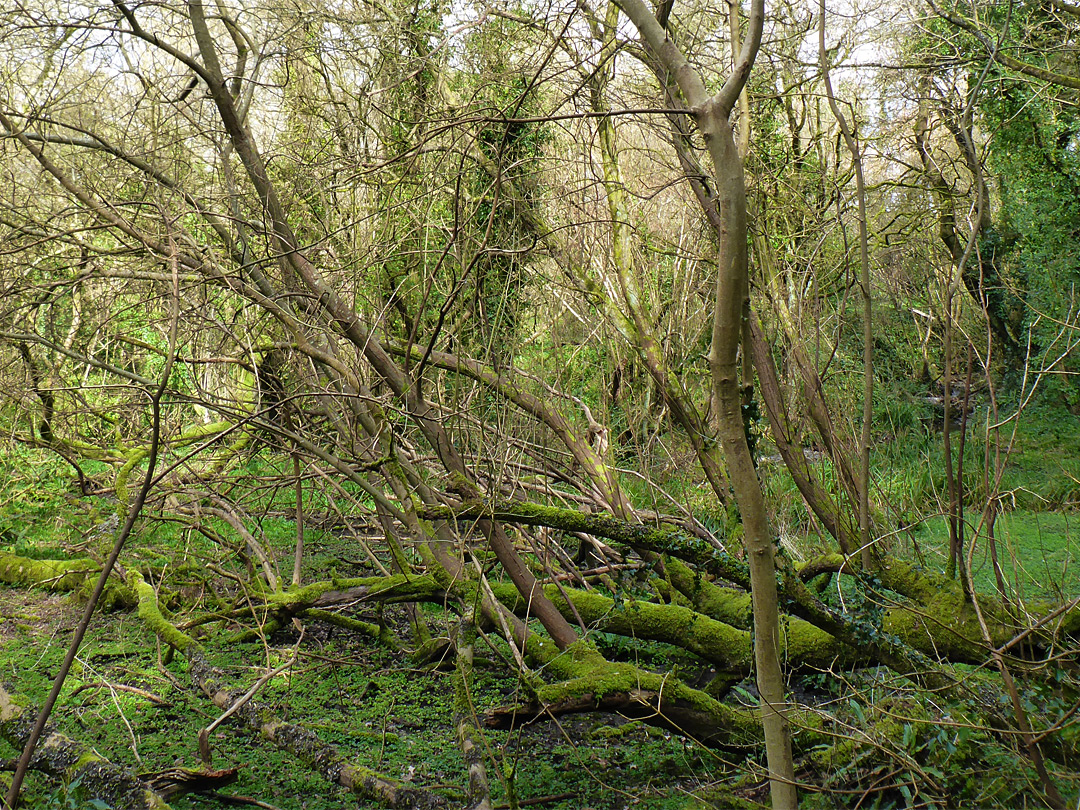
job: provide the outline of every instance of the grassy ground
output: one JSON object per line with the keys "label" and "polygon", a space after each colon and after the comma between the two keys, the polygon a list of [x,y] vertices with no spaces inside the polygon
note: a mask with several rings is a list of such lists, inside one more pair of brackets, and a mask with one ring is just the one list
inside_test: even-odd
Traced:
{"label": "grassy ground", "polygon": [[[283,718],[301,722],[354,761],[395,778],[461,795],[463,764],[452,727],[452,689],[448,673],[416,669],[406,656],[360,642],[342,632],[310,625],[297,664],[270,683],[257,697]],[[590,716],[534,726],[515,732],[486,732],[495,799],[504,803],[509,789],[521,800],[563,795],[544,806],[558,808],[688,807],[687,795],[724,769],[711,753],[655,729],[609,717]],[[189,684],[180,660],[164,667],[154,643],[132,615],[116,614],[95,622],[53,716],[62,731],[136,771],[156,771],[176,765],[198,766],[197,733],[220,713]],[[77,619],[77,609],[60,597],[4,591],[0,603],[7,619],[2,625],[2,677],[38,703],[45,696]],[[214,768],[240,767],[239,782],[225,792],[251,796],[286,810],[350,806],[355,800],[291,758],[228,723],[213,735]],[[209,653],[236,685],[245,685],[291,656],[295,632],[272,637],[266,644],[212,644]],[[487,667],[479,657],[474,696],[477,711],[515,700],[517,685],[501,665]],[[49,808],[63,795],[52,781],[32,774],[27,784],[24,807]],[[205,798],[180,798],[171,803],[176,810],[208,806]],[[0,758],[14,758],[18,752],[0,743]],[[132,686],[145,694],[123,690]]]}
{"label": "grassy ground", "polygon": [[[1070,512],[1039,512],[1028,510],[1016,510],[997,517],[994,530],[998,558],[1004,580],[1010,591],[1024,598],[1040,598],[1063,600],[1080,593],[1080,515]],[[943,567],[949,534],[947,521],[940,516],[926,520],[915,535],[920,546],[928,550],[930,557]],[[984,527],[976,540],[972,571],[977,590],[987,592],[997,592],[988,539]],[[980,515],[968,516],[973,525],[966,530],[966,539],[969,543],[973,530],[979,527]]]}
{"label": "grassy ground", "polygon": [[[356,762],[394,777],[459,795],[464,769],[452,730],[450,680],[444,673],[418,670],[408,657],[334,630],[309,624],[297,662],[259,694],[282,717],[304,723]],[[497,803],[557,796],[542,806],[569,810],[633,807],[672,808],[715,806],[694,799],[737,766],[677,737],[612,717],[590,716],[509,732],[486,733],[488,764]],[[132,614],[113,614],[95,622],[54,716],[61,730],[141,772],[197,763],[197,732],[219,714],[190,684],[181,660],[164,665],[156,644]],[[1080,487],[1080,440],[1051,420],[1037,421],[1021,435],[1005,464],[1002,491],[1009,494],[994,528],[1005,579],[1021,596],[1060,599],[1080,593],[1079,516],[1072,513]],[[83,498],[70,487],[70,468],[32,451],[18,449],[0,457],[0,473],[6,482],[0,509],[0,548],[33,557],[56,557],[101,550],[112,536],[108,526],[116,505],[106,498]],[[948,532],[940,512],[945,488],[938,437],[917,423],[897,426],[875,450],[875,473],[879,495],[900,527],[893,541],[902,554],[921,554],[928,565],[943,565]],[[77,619],[75,606],[55,595],[0,589],[0,678],[37,703],[45,696]],[[228,791],[251,796],[285,810],[354,806],[354,800],[287,756],[227,724],[212,737],[215,767],[240,767],[239,782]],[[201,585],[180,563],[200,568],[222,553],[210,539],[167,522],[145,521],[132,540],[126,559],[158,568],[169,560],[168,586],[198,605]],[[248,645],[209,640],[210,653],[239,687],[292,656],[296,633],[292,630]],[[810,554],[821,544],[785,471],[774,466],[761,466],[776,526],[796,548]],[[307,578],[364,573],[364,554],[340,536],[310,528]],[[508,651],[479,642],[475,710],[515,702],[518,685],[499,661]],[[268,509],[276,497],[287,505],[289,492],[269,493],[258,521],[261,539],[282,559],[288,558],[295,530],[281,509]],[[664,489],[720,528],[729,517],[705,502],[687,464],[675,465]],[[27,808],[83,807],[52,781],[33,775],[27,785]],[[971,530],[979,526],[981,446],[972,440],[965,460]],[[983,528],[974,557],[975,581],[982,591],[995,589]],[[605,654],[663,658],[666,652],[618,639],[605,646]],[[209,807],[207,799],[174,799],[175,808]],[[927,729],[912,737],[912,746],[937,744]],[[384,617],[405,631],[399,608]],[[117,686],[134,687],[161,699],[162,704]],[[0,760],[18,753],[0,743]],[[816,460],[827,481],[829,462]]]}
{"label": "grassy ground", "polygon": [[[965,542],[977,534],[973,563],[976,587],[989,592],[996,591],[983,510],[989,492],[996,494],[999,514],[993,528],[1004,578],[1020,597],[1059,598],[1080,593],[1080,512],[1080,419],[1062,409],[1033,409],[1020,420],[1014,432],[1010,423],[993,436],[1000,444],[1000,454],[986,441],[985,422],[973,420],[964,448]],[[873,495],[893,533],[886,540],[906,556],[920,556],[926,564],[944,568],[949,528],[944,518],[949,502],[940,429],[920,408],[896,406],[889,409],[876,426],[876,442],[872,452]],[[796,553],[808,556],[827,548],[787,472],[766,443],[760,469],[775,527]],[[828,458],[812,446],[806,452],[822,482],[834,492],[840,487]],[[953,436],[955,470],[959,439]],[[1000,482],[993,483],[999,464]]]}
{"label": "grassy ground", "polygon": [[[394,778],[461,796],[465,769],[452,728],[452,686],[447,672],[417,667],[409,657],[336,629],[308,622],[297,663],[269,683],[257,696],[282,718],[303,723],[355,762]],[[484,733],[495,803],[555,797],[542,806],[565,810],[643,807],[678,808],[698,806],[691,794],[728,768],[711,752],[653,728],[607,716],[583,716],[509,732]],[[96,618],[53,716],[61,731],[140,773],[198,764],[197,733],[220,713],[189,681],[182,658],[165,665],[158,645],[133,614],[119,613]],[[0,509],[0,548],[36,558],[60,558],[98,548],[113,535],[99,528],[110,520],[111,500],[78,497],[68,488],[66,471],[52,464],[19,464],[8,469],[12,484]],[[45,698],[78,619],[80,606],[71,599],[35,591],[0,589],[0,679],[38,705]],[[253,797],[285,810],[355,806],[355,800],[292,758],[227,723],[212,736],[214,768],[240,767],[238,783],[225,791]],[[162,588],[183,594],[190,605],[210,605],[196,568],[222,555],[206,537],[151,519],[131,538],[125,559],[159,567],[169,559]],[[240,688],[292,656],[298,633],[290,630],[244,645],[216,636],[206,641],[210,656]],[[476,713],[518,700],[518,684],[503,662],[511,655],[501,643],[479,642],[473,695]],[[371,573],[356,545],[335,534],[309,529],[306,580]],[[23,807],[45,809],[87,806],[74,794],[41,775],[29,776]],[[260,538],[279,559],[287,559],[294,539],[293,523],[281,517],[263,517]],[[388,607],[382,618],[406,639],[408,630],[402,607]],[[174,798],[177,810],[215,805],[205,798]],[[432,633],[446,632],[440,610],[429,612]],[[0,741],[0,760],[16,758],[19,753]],[[624,646],[627,655],[663,654]],[[357,617],[377,621],[371,609]]]}

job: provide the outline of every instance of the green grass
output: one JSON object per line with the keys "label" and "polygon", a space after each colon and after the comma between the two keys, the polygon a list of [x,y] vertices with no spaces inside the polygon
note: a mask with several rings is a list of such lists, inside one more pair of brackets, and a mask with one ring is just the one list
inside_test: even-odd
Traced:
{"label": "green grass", "polygon": [[[1060,600],[1073,597],[1080,592],[1080,515],[1067,512],[1038,512],[1027,510],[1017,510],[1000,515],[994,525],[998,560],[1007,585],[1023,598],[1046,598]],[[928,558],[944,567],[949,534],[947,520],[942,517],[935,517],[923,522],[916,535],[917,541]],[[997,592],[988,540],[984,529],[976,539],[972,570],[976,588],[985,593]],[[980,517],[978,513],[967,515],[969,525],[965,532],[965,540],[969,543]]]}
{"label": "green grass", "polygon": [[[296,666],[273,680],[257,697],[280,717],[304,724],[354,762],[418,785],[442,786],[449,796],[462,796],[465,769],[453,732],[451,677],[446,673],[416,670],[405,656],[360,642],[341,631],[319,631],[309,624],[311,635]],[[592,715],[505,732],[485,732],[495,802],[505,801],[508,784],[521,800],[566,793],[574,797],[545,805],[563,810],[615,808],[637,801],[651,808],[677,808],[686,804],[672,782],[691,790],[721,767],[708,751],[658,730]],[[167,668],[182,688],[160,668],[155,646],[135,616],[119,614],[103,618],[92,628],[53,717],[62,732],[106,754],[112,761],[142,772],[197,764],[197,733],[220,713],[187,682],[185,665],[178,659]],[[295,760],[233,724],[225,724],[211,737],[215,768],[240,767],[239,782],[225,791],[254,797],[286,810],[355,806],[355,799]],[[71,610],[53,635],[27,630],[17,637],[20,643],[5,644],[1,661],[8,682],[15,674],[20,693],[40,703],[69,640],[75,612]],[[245,686],[290,655],[292,638],[280,637],[270,646],[211,643],[208,651],[234,686]],[[517,681],[499,668],[487,668],[481,663],[472,687],[477,712],[518,699]],[[23,807],[45,809],[62,793],[56,783],[35,774],[29,779]],[[82,686],[107,683],[138,687],[165,699],[169,705],[158,706],[128,692]],[[179,797],[170,803],[177,810],[207,806],[204,799]],[[19,752],[0,742],[0,756],[12,758]],[[480,643],[478,653],[491,654]]]}
{"label": "green grass", "polygon": [[[1021,595],[1055,596],[1077,592],[1075,527],[1080,525],[1073,512],[1080,504],[1080,419],[1059,408],[1043,407],[1026,411],[1013,438],[1010,425],[1002,429],[1001,480],[995,491],[1001,513],[996,526],[999,554],[1005,575]],[[948,502],[945,459],[941,433],[925,422],[925,409],[901,399],[879,407],[871,458],[874,500],[883,508],[884,529],[898,529],[899,547],[904,552],[908,527],[917,527],[914,538],[930,561],[943,560],[948,536],[946,524],[939,516],[946,511]],[[772,459],[759,467],[774,528],[807,556],[832,548],[832,539],[822,539],[786,468]],[[963,480],[966,518],[972,524],[965,531],[968,538],[976,527],[989,493],[984,477],[985,455],[984,421],[973,420],[964,449]],[[974,564],[977,587],[995,590],[986,542],[978,542]],[[833,494],[840,490],[831,462],[816,451],[811,465],[823,486]],[[770,442],[762,446],[763,457],[776,456]],[[960,441],[953,435],[954,455]],[[999,459],[991,452],[991,463]]]}

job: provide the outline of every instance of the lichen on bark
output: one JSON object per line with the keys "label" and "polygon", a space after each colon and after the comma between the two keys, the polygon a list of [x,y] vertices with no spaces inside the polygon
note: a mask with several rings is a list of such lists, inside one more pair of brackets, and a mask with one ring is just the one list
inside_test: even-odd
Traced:
{"label": "lichen on bark", "polygon": [[[91,797],[102,800],[115,810],[169,810],[165,801],[129,771],[112,763],[93,750],[58,732],[52,724],[47,724],[30,762],[30,767],[60,778],[69,783],[78,781]],[[4,685],[0,684],[0,736],[20,750],[30,737],[38,712],[26,699],[8,690]]]}

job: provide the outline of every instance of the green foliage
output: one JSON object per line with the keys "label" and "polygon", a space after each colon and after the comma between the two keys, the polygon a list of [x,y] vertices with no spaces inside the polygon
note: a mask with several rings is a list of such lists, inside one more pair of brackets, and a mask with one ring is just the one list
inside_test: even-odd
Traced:
{"label": "green foliage", "polygon": [[[991,167],[1000,178],[1001,200],[996,227],[982,236],[979,250],[1001,268],[1001,279],[989,279],[990,287],[997,287],[995,305],[1025,331],[1031,329],[1037,354],[1051,347],[1060,324],[1071,322],[1077,313],[1073,289],[1080,276],[1077,247],[1080,242],[1080,207],[1076,179],[1080,165],[1076,150],[1080,119],[1072,105],[1059,104],[1026,82],[1017,82],[999,73],[979,107],[992,134]],[[1075,384],[1066,386],[1075,402]]]}
{"label": "green foliage", "polygon": [[854,679],[865,697],[838,703],[836,716],[843,731],[836,745],[823,745],[810,754],[811,772],[820,792],[808,791],[800,805],[812,808],[849,807],[901,808],[946,802],[965,807],[1016,806],[1039,789],[1029,763],[975,722],[978,707],[948,700],[938,708],[940,715],[930,712],[918,696],[893,688],[880,673],[869,672]]}
{"label": "green foliage", "polygon": [[89,797],[82,785],[80,780],[76,780],[60,787],[50,796],[33,799],[22,804],[30,810],[110,810],[110,806],[101,800]]}
{"label": "green foliage", "polygon": [[77,541],[91,523],[84,511],[76,506],[72,467],[52,453],[45,450],[17,446],[0,455],[0,476],[5,482],[0,503],[0,545],[17,554],[37,559],[64,559],[63,544]]}

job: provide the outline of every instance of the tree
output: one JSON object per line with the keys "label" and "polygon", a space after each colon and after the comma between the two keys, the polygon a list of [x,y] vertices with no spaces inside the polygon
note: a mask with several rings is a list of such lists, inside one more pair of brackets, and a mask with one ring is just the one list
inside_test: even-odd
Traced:
{"label": "tree", "polygon": [[[177,525],[210,543],[235,596],[216,613],[179,619],[165,610],[171,569],[120,551],[125,576],[107,579],[104,599],[137,610],[146,628],[185,658],[193,685],[363,797],[395,806],[438,806],[446,797],[372,772],[224,680],[193,626],[264,616],[263,635],[303,622],[333,622],[376,643],[408,647],[420,661],[454,661],[454,733],[468,769],[467,805],[492,806],[485,731],[578,711],[617,711],[722,749],[766,748],[774,806],[795,805],[795,755],[831,746],[841,720],[787,704],[785,677],[814,667],[879,665],[967,707],[1011,745],[1006,706],[1020,687],[980,682],[987,704],[952,665],[982,663],[1023,634],[1032,668],[1076,633],[1076,606],[1032,605],[1027,617],[886,555],[855,572],[847,557],[873,533],[868,477],[859,478],[825,387],[823,366],[800,339],[797,298],[812,275],[799,265],[820,250],[809,230],[847,179],[810,96],[788,93],[803,80],[793,44],[786,53],[786,92],[766,103],[746,94],[767,23],[761,2],[721,20],[712,9],[650,9],[636,0],[552,17],[528,5],[450,21],[437,4],[261,8],[191,0],[186,4],[102,5],[77,16],[47,4],[11,12],[3,36],[14,54],[0,113],[6,153],[2,328],[7,376],[5,412],[19,441],[66,459],[87,498],[112,494],[127,520]],[[774,440],[812,511],[838,544],[798,567],[777,551],[751,441],[763,430],[752,417],[755,369]],[[472,705],[473,647],[492,633],[523,684],[521,700],[479,714]],[[834,487],[808,463],[765,330],[778,328],[791,348],[789,369],[838,473]],[[688,677],[600,652],[598,632],[655,640],[687,651],[713,679],[704,690]],[[35,561],[13,555],[0,559],[5,580],[61,589],[81,589],[93,561]],[[311,574],[319,525],[353,536],[367,561],[351,576]],[[743,153],[750,146],[756,181],[772,183],[790,153],[798,211],[761,198],[749,229]],[[638,446],[662,446],[708,496],[673,495]],[[408,638],[342,611],[344,605],[407,603]],[[283,509],[296,533],[284,578],[261,517]],[[752,672],[761,698],[761,717],[722,699]],[[843,311],[844,273],[835,273],[811,304]],[[751,315],[748,248],[761,270]],[[17,717],[0,729],[24,746]],[[732,55],[709,41],[724,26]],[[840,236],[823,249],[846,263]],[[619,9],[639,33],[629,39]]]}
{"label": "tree", "polygon": [[[749,325],[749,281],[746,246],[747,234],[744,172],[729,118],[745,85],[760,45],[764,11],[763,2],[753,4],[748,32],[728,80],[717,94],[710,95],[701,79],[656,17],[640,1],[624,0],[620,4],[662,66],[673,76],[704,138],[713,164],[713,175],[722,225],[717,264],[716,295],[709,360],[718,412],[719,433],[735,497],[740,510],[750,568],[754,615],[757,682],[761,698],[773,807],[796,807],[794,772],[779,651],[779,623],[773,543],[760,486],[748,446],[743,422],[738,353]],[[732,36],[733,52],[739,36]],[[723,498],[725,493],[718,489],[717,496]]]}

